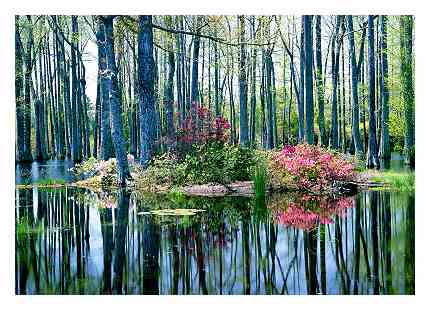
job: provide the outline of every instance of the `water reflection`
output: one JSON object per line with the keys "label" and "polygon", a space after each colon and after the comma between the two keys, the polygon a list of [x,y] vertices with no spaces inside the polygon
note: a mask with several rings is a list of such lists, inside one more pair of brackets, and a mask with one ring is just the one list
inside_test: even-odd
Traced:
{"label": "water reflection", "polygon": [[68,169],[75,167],[73,161],[69,160],[49,160],[44,162],[34,162],[30,164],[17,164],[15,167],[15,184],[28,184],[35,183],[43,179],[60,179],[69,182],[75,180],[74,174]]}
{"label": "water reflection", "polygon": [[[124,190],[110,194],[93,192],[81,189],[64,188],[51,190],[26,189],[16,190],[16,294],[414,294],[414,197],[407,194],[386,192],[363,192],[355,197],[317,202],[305,197],[306,202],[285,196],[271,197],[266,203],[247,198],[188,199],[180,196],[137,196]],[[207,210],[192,216],[156,216],[144,211],[155,209],[190,208]],[[293,207],[307,211],[312,203],[319,210],[309,223],[287,213]]]}

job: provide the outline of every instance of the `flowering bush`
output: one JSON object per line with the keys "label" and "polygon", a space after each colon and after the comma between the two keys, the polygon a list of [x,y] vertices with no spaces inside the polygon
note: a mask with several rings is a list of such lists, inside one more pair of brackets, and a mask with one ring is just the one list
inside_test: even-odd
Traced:
{"label": "flowering bush", "polygon": [[273,215],[276,222],[283,224],[283,225],[295,227],[300,229],[309,230],[320,224],[329,224],[333,222],[333,218],[336,216],[344,217],[348,209],[354,206],[354,197],[345,197],[335,200],[327,198],[319,198],[315,196],[304,196],[300,199],[298,199],[293,202],[288,202],[286,203],[281,201],[275,200],[276,202],[271,204],[271,208],[274,209]]}
{"label": "flowering bush", "polygon": [[275,182],[279,183],[283,186],[295,186],[302,190],[321,193],[331,188],[336,181],[346,181],[353,180],[355,176],[354,167],[352,163],[345,159],[339,154],[332,153],[320,147],[306,144],[302,144],[295,146],[286,145],[281,151],[275,153],[270,164],[270,169]]}
{"label": "flowering bush", "polygon": [[196,103],[193,103],[181,127],[177,131],[177,151],[182,155],[190,151],[193,146],[215,142],[224,143],[228,141],[229,137],[228,130],[230,126],[227,120],[220,116],[214,118],[211,113],[207,108],[200,106]]}

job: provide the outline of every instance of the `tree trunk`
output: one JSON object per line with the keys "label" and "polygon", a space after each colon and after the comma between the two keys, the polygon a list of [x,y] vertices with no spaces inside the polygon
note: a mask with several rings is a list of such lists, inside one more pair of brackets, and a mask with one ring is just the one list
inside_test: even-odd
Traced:
{"label": "tree trunk", "polygon": [[[200,40],[200,36],[197,35],[193,37],[193,58],[192,67],[191,88],[191,102],[197,104],[199,100],[198,81],[198,62],[199,56]],[[197,18],[197,28],[199,29],[201,17],[199,15]],[[197,34],[199,34],[199,30],[198,29]]]}
{"label": "tree trunk", "polygon": [[387,18],[385,15],[381,15],[381,25],[380,23],[381,41],[380,45],[381,51],[381,98],[382,108],[381,131],[381,138],[379,151],[379,155],[381,159],[389,159],[391,155],[389,136],[389,106],[388,73],[387,46],[387,31],[386,26]]}
{"label": "tree trunk", "polygon": [[100,18],[98,21],[97,41],[98,49],[98,73],[100,84],[101,115],[101,131],[100,156],[102,160],[107,160],[113,156],[113,150],[111,133],[110,116],[110,108],[109,95],[107,75],[105,74],[107,69],[106,46],[106,41],[105,26]]}
{"label": "tree trunk", "polygon": [[22,162],[26,161],[24,141],[25,141],[25,103],[23,94],[24,90],[24,86],[23,79],[24,75],[23,68],[23,49],[19,30],[18,26],[19,20],[19,16],[15,15],[15,89],[16,111],[16,125],[17,129],[16,148],[16,158],[17,162]]}
{"label": "tree trunk", "polygon": [[153,39],[152,16],[148,15],[143,16],[139,16],[138,52],[138,73],[140,126],[141,147],[140,151],[140,161],[143,166],[147,166],[153,155],[155,124],[155,106],[154,91],[155,69],[153,54]]}
{"label": "tree trunk", "polygon": [[305,87],[304,83],[305,75],[305,61],[304,38],[304,16],[302,16],[301,26],[300,45],[300,88],[298,104],[298,126],[299,124],[298,133],[298,141],[299,143],[303,142],[305,137],[304,118],[304,95]]}
{"label": "tree trunk", "polygon": [[306,110],[306,142],[309,144],[314,144],[314,118],[313,95],[313,81],[312,77],[313,73],[312,67],[313,61],[313,47],[312,24],[312,15],[304,15],[304,38],[305,60],[305,70]]}
{"label": "tree trunk", "polygon": [[247,100],[246,70],[245,47],[245,20],[243,15],[238,17],[239,29],[240,50],[239,55],[239,94],[240,116],[240,145],[248,145],[249,143],[248,121]]}
{"label": "tree trunk", "polygon": [[121,111],[121,98],[118,85],[118,71],[116,65],[113,32],[113,17],[104,17],[103,21],[106,33],[106,52],[108,67],[105,73],[109,82],[108,85],[112,122],[111,134],[116,156],[120,182],[121,186],[126,184],[126,180],[131,178],[126,152]]}
{"label": "tree trunk", "polygon": [[414,165],[415,149],[415,136],[414,113],[415,107],[413,74],[414,62],[412,51],[413,20],[413,17],[408,15],[409,16],[402,16],[400,20],[400,31],[401,39],[400,37],[401,61],[401,91],[404,108],[405,122],[405,138],[404,149],[405,163],[408,164]]}
{"label": "tree trunk", "polygon": [[27,14],[27,30],[28,34],[27,47],[25,55],[25,76],[24,99],[24,122],[25,126],[24,137],[24,155],[21,161],[24,162],[30,162],[33,160],[32,156],[31,147],[31,93],[30,95],[31,87],[31,83],[32,61],[31,54],[33,43],[32,24],[31,17]]}
{"label": "tree trunk", "polygon": [[338,76],[339,74],[339,57],[340,49],[339,34],[339,30],[344,16],[337,16],[336,21],[336,26],[335,33],[333,36],[331,49],[332,71],[332,100],[331,123],[331,146],[334,150],[339,148],[338,129],[338,122],[337,99]]}
{"label": "tree trunk", "polygon": [[316,86],[317,90],[318,112],[319,139],[320,146],[327,146],[327,143],[325,127],[324,104],[324,93],[323,78],[322,65],[321,42],[321,16],[317,14],[316,19],[315,31],[316,37],[316,50],[315,54],[316,58]]}
{"label": "tree trunk", "polygon": [[[164,92],[164,104],[166,113],[166,122],[168,142],[168,146],[169,150],[173,148],[175,130],[174,126],[173,117],[174,112],[173,109],[174,93],[173,88],[174,84],[175,65],[175,61],[173,49],[173,37],[170,33],[168,39],[168,70],[166,84]],[[172,24],[171,17],[167,17],[170,25]]]}
{"label": "tree trunk", "polygon": [[349,41],[349,45],[351,68],[351,77],[352,85],[351,83],[352,93],[352,134],[354,143],[355,153],[360,156],[364,153],[363,146],[359,129],[359,124],[360,120],[359,115],[359,108],[358,89],[359,69],[357,66],[355,52],[355,44],[354,35],[353,20],[351,15],[348,15],[346,18],[349,35],[348,34]]}
{"label": "tree trunk", "polygon": [[375,102],[375,65],[374,42],[374,35],[373,16],[368,16],[368,84],[368,93],[369,115],[369,127],[367,161],[367,167],[372,168],[379,167],[379,160],[377,152],[376,129]]}

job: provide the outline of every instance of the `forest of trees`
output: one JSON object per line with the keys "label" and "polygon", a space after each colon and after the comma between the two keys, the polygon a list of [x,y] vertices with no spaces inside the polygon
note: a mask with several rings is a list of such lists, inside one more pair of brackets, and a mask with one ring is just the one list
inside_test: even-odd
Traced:
{"label": "forest of trees", "polygon": [[[145,167],[154,155],[168,151],[175,147],[175,132],[181,127],[194,106],[208,108],[212,115],[225,117],[230,124],[230,142],[256,148],[272,149],[287,144],[307,143],[320,145],[366,158],[368,168],[377,167],[395,151],[404,153],[406,162],[413,164],[415,148],[414,47],[414,20],[412,16],[311,16],[15,16],[16,163],[69,158],[77,163],[92,156],[100,159],[117,158],[121,180],[130,177],[126,154],[132,154]],[[98,72],[87,71],[90,45],[96,46]],[[94,103],[90,100],[87,82],[90,74],[97,75],[97,95]]]}

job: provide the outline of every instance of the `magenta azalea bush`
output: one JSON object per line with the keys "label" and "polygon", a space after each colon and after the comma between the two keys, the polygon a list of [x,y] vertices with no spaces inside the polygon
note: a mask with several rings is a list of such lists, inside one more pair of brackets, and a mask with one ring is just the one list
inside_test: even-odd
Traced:
{"label": "magenta azalea bush", "polygon": [[318,146],[306,144],[302,144],[295,146],[286,145],[281,151],[275,153],[270,164],[271,173],[274,178],[274,182],[278,182],[280,186],[284,186],[317,193],[322,193],[330,190],[336,181],[350,181],[355,178],[354,165],[339,154],[333,153]]}
{"label": "magenta azalea bush", "polygon": [[201,106],[197,103],[193,103],[181,127],[177,131],[177,135],[178,151],[180,155],[189,151],[193,146],[200,145],[204,145],[212,142],[225,143],[229,140],[229,131],[230,125],[226,119],[221,116],[217,117],[214,117],[208,108]]}

